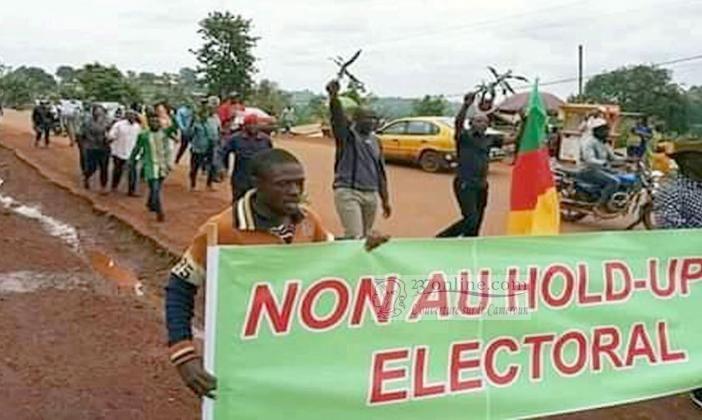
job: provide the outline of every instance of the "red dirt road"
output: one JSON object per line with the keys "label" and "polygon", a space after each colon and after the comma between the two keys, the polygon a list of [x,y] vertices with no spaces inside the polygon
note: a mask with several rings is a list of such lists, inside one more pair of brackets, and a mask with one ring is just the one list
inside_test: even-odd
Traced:
{"label": "red dirt road", "polygon": [[[75,419],[193,419],[198,417],[199,403],[183,385],[167,360],[164,329],[160,312],[154,308],[155,299],[137,298],[130,288],[123,288],[97,276],[84,252],[95,250],[113,255],[130,266],[142,265],[145,289],[154,295],[159,286],[147,272],[151,270],[160,271],[168,259],[150,255],[148,244],[142,246],[124,230],[115,229],[107,218],[94,214],[87,204],[54,186],[3,149],[0,153],[0,176],[4,181],[0,191],[0,237],[0,419],[14,420]],[[23,206],[38,210],[28,215],[47,214],[75,227],[80,244],[77,250],[58,237],[51,236],[40,221],[19,214]],[[22,183],[31,186],[31,192],[22,190]],[[110,236],[111,246],[100,236]],[[11,199],[15,201],[9,208],[4,205]],[[118,246],[128,251],[120,252]]]}
{"label": "red dirt road", "polygon": [[[94,191],[85,191],[80,184],[77,149],[69,147],[66,138],[54,138],[50,149],[34,148],[28,114],[8,111],[0,126],[0,141],[6,146],[14,149],[21,158],[28,161],[47,177],[76,194],[87,197],[97,206],[125,221],[147,236],[152,237],[177,255],[186,247],[198,227],[212,215],[222,210],[230,203],[229,182],[218,184],[219,191],[190,193],[187,188],[187,157],[183,159],[174,172],[167,178],[164,190],[164,202],[167,220],[164,224],[155,223],[152,216],[144,209],[141,198],[127,198],[123,194],[100,196]],[[414,167],[391,165],[387,169],[394,213],[390,220],[378,219],[377,228],[396,237],[428,237],[433,236],[458,218],[458,210],[451,188],[452,174],[428,174]],[[277,138],[274,143],[291,151],[303,161],[307,174],[306,188],[312,204],[328,227],[337,235],[342,232],[336,215],[331,188],[334,150],[331,141],[320,139]],[[504,232],[509,203],[511,167],[497,162],[491,167],[490,182],[490,199],[483,230],[484,235],[500,235]],[[586,221],[582,224],[564,226],[566,232],[620,229],[626,225],[622,220],[603,224]]]}
{"label": "red dirt road", "polygon": [[[229,205],[228,184],[219,184],[220,192],[187,192],[186,165],[182,163],[165,183],[166,224],[156,224],[144,208],[143,198],[135,199],[119,194],[100,196],[79,186],[77,151],[69,147],[66,139],[57,138],[49,149],[33,148],[27,114],[8,111],[0,124],[0,143],[39,170],[48,180],[87,200],[85,204],[69,193],[57,190],[44,179],[15,162],[7,165],[1,158],[9,153],[0,151],[0,178],[7,180],[0,192],[41,205],[49,212],[79,228],[81,243],[115,258],[119,265],[140,277],[148,296],[139,299],[98,276],[110,271],[96,269],[60,241],[48,236],[37,223],[0,210],[0,337],[0,419],[189,419],[199,417],[199,403],[183,385],[166,360],[160,294],[170,259],[108,219],[112,214],[174,254],[180,253],[202,221]],[[395,236],[432,236],[458,216],[451,190],[450,174],[426,174],[412,167],[390,166],[389,174],[395,212],[393,219],[380,221],[379,228]],[[279,139],[276,143],[290,150],[303,160],[308,174],[307,188],[313,204],[329,227],[340,233],[331,195],[333,148],[317,139]],[[563,416],[567,419],[625,419],[700,418],[700,414],[683,395],[648,402]],[[492,167],[490,204],[483,232],[489,235],[502,234],[508,207],[510,167],[498,164]],[[593,224],[565,227],[565,231],[616,229],[625,224],[621,222],[606,226]],[[40,289],[21,293],[4,290],[27,282],[28,271],[30,282],[45,282]],[[90,211],[90,205],[107,214],[98,216]],[[76,281],[66,283],[66,272]]]}

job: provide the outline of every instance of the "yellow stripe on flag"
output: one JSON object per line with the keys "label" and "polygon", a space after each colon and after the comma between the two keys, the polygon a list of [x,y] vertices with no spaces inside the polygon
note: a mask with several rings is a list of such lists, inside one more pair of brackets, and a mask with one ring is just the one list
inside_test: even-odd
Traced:
{"label": "yellow stripe on flag", "polygon": [[552,235],[559,234],[560,216],[558,196],[555,188],[549,188],[546,192],[540,195],[537,200],[536,206],[532,210],[513,211],[509,212],[507,232],[510,235]]}

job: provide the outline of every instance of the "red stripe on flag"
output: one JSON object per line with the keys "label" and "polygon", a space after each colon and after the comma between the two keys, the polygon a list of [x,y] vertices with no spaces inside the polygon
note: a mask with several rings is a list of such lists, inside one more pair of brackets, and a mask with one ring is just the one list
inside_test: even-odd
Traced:
{"label": "red stripe on flag", "polygon": [[543,147],[537,150],[519,154],[517,161],[512,173],[511,200],[511,211],[517,211],[530,210],[535,208],[537,203],[538,197],[543,194],[550,188],[554,188],[554,181],[549,162],[549,157],[547,149]]}

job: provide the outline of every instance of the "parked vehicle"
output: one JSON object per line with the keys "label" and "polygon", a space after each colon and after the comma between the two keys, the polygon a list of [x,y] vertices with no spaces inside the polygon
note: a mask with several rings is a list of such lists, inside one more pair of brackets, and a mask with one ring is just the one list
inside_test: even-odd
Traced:
{"label": "parked vehicle", "polygon": [[637,220],[626,229],[631,229],[641,223],[648,229],[655,229],[655,223],[653,212],[653,198],[658,188],[659,181],[663,174],[658,171],[651,171],[642,161],[634,162],[632,171],[622,171],[616,175],[621,183],[620,189],[615,192],[604,207],[597,205],[601,192],[601,188],[584,180],[579,177],[580,169],[568,167],[554,161],[553,170],[560,201],[560,210],[563,221],[576,222],[581,220],[589,215],[601,220],[612,219],[636,214]]}
{"label": "parked vehicle", "polygon": [[[412,162],[417,164],[424,170],[428,172],[435,172],[452,168],[455,164],[456,156],[456,149],[454,137],[454,119],[447,117],[415,117],[399,119],[392,121],[376,132],[382,144],[385,158],[389,160]],[[504,137],[503,133],[489,128],[487,134],[495,139],[491,154],[494,159],[501,159],[504,155],[501,150]]]}

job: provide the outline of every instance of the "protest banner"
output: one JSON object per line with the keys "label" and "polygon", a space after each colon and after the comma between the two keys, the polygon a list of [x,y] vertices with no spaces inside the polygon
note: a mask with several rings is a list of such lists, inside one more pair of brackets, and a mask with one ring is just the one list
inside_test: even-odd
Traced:
{"label": "protest banner", "polygon": [[204,417],[216,419],[448,419],[532,417],[613,405],[677,393],[702,385],[702,330],[696,327],[702,292],[702,230],[586,234],[545,237],[504,237],[457,240],[395,240],[368,254],[358,241],[294,246],[237,247],[210,247],[208,257],[206,365],[218,378],[217,400],[205,404]]}

